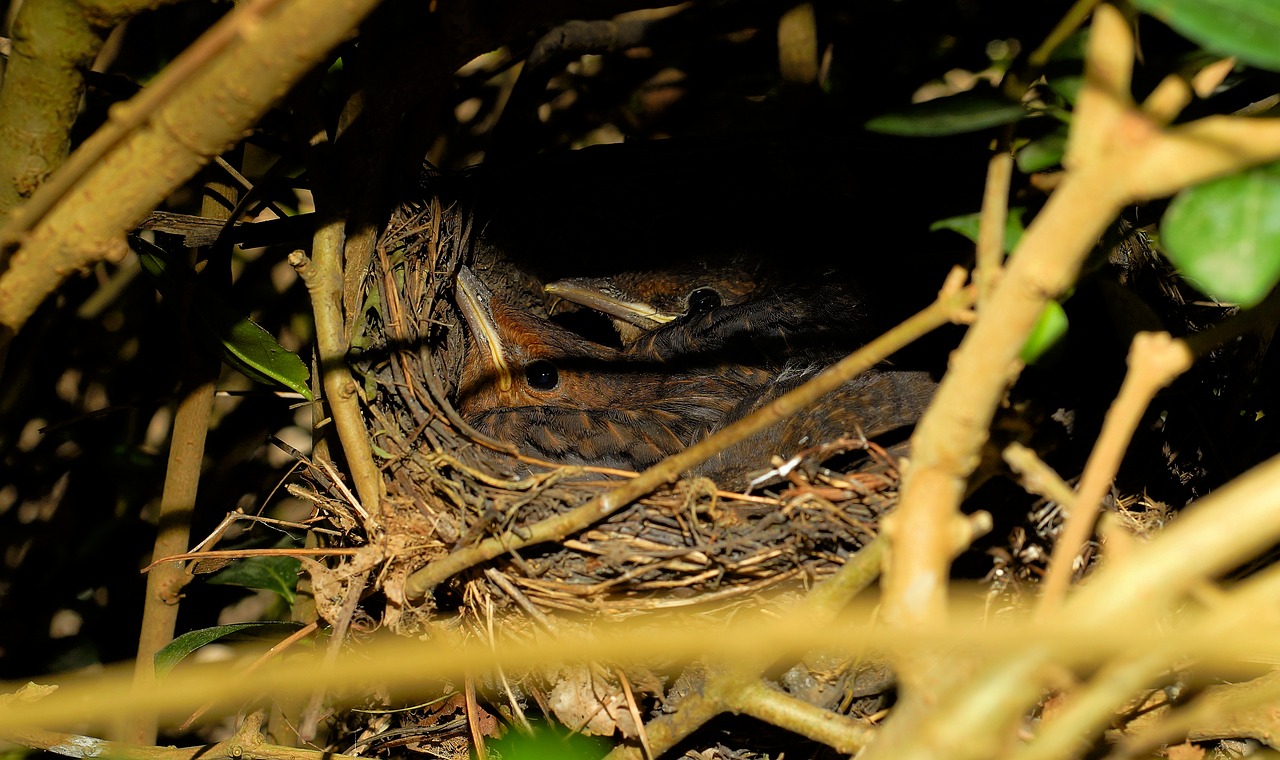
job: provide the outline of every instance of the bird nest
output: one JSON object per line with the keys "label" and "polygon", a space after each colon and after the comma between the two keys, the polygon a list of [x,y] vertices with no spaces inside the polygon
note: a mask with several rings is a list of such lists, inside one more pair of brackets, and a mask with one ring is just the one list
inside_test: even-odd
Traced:
{"label": "bird nest", "polygon": [[[469,355],[467,328],[454,301],[457,272],[466,265],[482,273],[510,300],[545,316],[541,282],[486,236],[483,214],[474,203],[431,196],[398,207],[380,240],[366,286],[366,302],[352,333],[374,450],[380,459],[387,493],[380,525],[397,554],[382,576],[382,588],[391,602],[387,622],[411,631],[427,609],[475,608],[480,600],[537,612],[570,611],[617,615],[693,605],[727,605],[828,577],[875,534],[878,517],[896,500],[897,460],[861,438],[826,441],[805,451],[777,451],[771,485],[754,493],[727,492],[706,478],[687,478],[651,493],[580,530],[560,531],[554,519],[609,491],[632,474],[588,463],[566,466],[525,455],[517,441],[494,441],[470,428],[455,409],[454,396]],[[428,565],[493,538],[525,538],[536,533],[548,539],[461,570],[436,587],[427,604],[417,603],[405,589],[406,578]],[[824,468],[823,462],[862,460],[855,472]]]}

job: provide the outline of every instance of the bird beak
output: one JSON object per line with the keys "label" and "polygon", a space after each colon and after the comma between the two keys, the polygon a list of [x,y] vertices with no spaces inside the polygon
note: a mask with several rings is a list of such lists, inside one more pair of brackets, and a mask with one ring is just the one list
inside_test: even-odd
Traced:
{"label": "bird beak", "polygon": [[488,353],[498,377],[498,386],[501,391],[509,391],[512,386],[512,372],[504,357],[502,339],[492,315],[492,293],[465,265],[458,272],[455,294],[457,304],[480,350]]}
{"label": "bird beak", "polygon": [[607,292],[607,286],[601,286],[589,278],[574,278],[555,281],[544,286],[544,290],[553,297],[584,306],[621,320],[644,330],[650,330],[675,320],[680,315],[661,312],[644,303],[625,300]]}

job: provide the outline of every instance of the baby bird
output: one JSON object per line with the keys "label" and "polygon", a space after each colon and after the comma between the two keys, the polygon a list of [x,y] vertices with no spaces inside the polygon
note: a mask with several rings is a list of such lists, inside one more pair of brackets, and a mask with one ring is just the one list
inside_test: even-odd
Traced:
{"label": "baby bird", "polygon": [[545,290],[552,300],[550,308],[553,315],[573,304],[593,309],[606,315],[613,324],[624,347],[635,343],[642,335],[691,313],[699,313],[724,304],[732,305],[747,300],[758,288],[754,266],[692,264],[658,271],[628,271],[605,277],[582,277],[562,279],[545,285]]}
{"label": "baby bird", "polygon": [[554,462],[641,470],[699,440],[721,424],[726,415],[768,382],[769,373],[748,367],[732,367],[716,372],[672,372],[670,367],[587,341],[554,323],[503,303],[465,267],[458,275],[456,298],[471,337],[457,396],[458,411],[468,423],[484,434],[512,443],[525,452]]}
{"label": "baby bird", "polygon": [[545,287],[555,312],[567,302],[593,309],[609,316],[627,353],[663,361],[678,360],[684,364],[748,363],[776,368],[799,359],[821,363],[842,356],[874,336],[866,296],[848,282],[799,282],[760,271],[758,266],[736,260],[722,265],[689,267],[663,272],[631,271],[607,277],[573,278],[552,282]]}
{"label": "baby bird", "polygon": [[[555,297],[600,310],[632,326],[630,333],[619,330],[626,355],[647,358],[686,370],[749,366],[767,371],[771,381],[745,397],[722,421],[727,425],[774,400],[874,336],[869,311],[859,290],[842,282],[746,284],[737,281],[744,272],[724,267],[687,276],[631,272],[608,278],[561,280],[545,288]],[[726,450],[694,471],[726,482],[741,483],[775,454],[788,456],[801,448],[847,436],[874,437],[909,428],[917,421],[932,398],[937,383],[929,373],[881,365],[848,382],[797,415]],[[653,312],[663,315],[661,321],[647,318]]]}
{"label": "baby bird", "polygon": [[[667,360],[659,353],[614,349],[590,342],[558,325],[501,302],[466,268],[459,273],[456,299],[472,337],[456,401],[464,420],[484,434],[514,444],[526,453],[554,462],[642,470],[766,404],[810,377],[822,365],[792,359],[775,368],[724,360],[709,365],[677,353]],[[726,450],[693,471],[730,488],[744,487],[776,455],[788,456],[807,446],[845,436],[876,436],[913,425],[927,404],[936,384],[926,372],[874,369],[843,385],[807,410]],[[675,319],[659,331],[690,329]],[[679,346],[684,338],[647,345]],[[713,323],[717,307],[709,309]]]}

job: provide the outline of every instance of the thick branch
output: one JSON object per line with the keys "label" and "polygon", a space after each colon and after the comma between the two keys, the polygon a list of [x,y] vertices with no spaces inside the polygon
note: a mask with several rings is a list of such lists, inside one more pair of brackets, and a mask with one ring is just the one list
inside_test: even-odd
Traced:
{"label": "thick branch", "polygon": [[[83,169],[83,175],[67,189],[50,190],[58,199],[30,230],[0,281],[0,348],[17,331],[40,303],[67,276],[78,269],[123,251],[122,236],[178,185],[190,178],[202,165],[241,138],[246,130],[331,48],[348,35],[378,0],[291,0],[264,11],[262,2],[242,4],[205,36],[233,34],[229,43],[182,73],[184,86],[179,87],[137,126],[121,134],[109,124],[76,152],[102,156]],[[147,91],[113,111],[112,122],[136,120],[137,103],[147,101]],[[31,220],[10,218],[2,237],[10,239]]]}
{"label": "thick branch", "polygon": [[63,163],[69,149],[69,134],[78,113],[80,100],[85,88],[85,74],[100,51],[105,35],[115,24],[138,13],[176,0],[38,0],[23,4],[14,22],[11,50],[0,95],[0,217],[28,198],[50,173]]}
{"label": "thick branch", "polygon": [[69,150],[69,135],[84,89],[84,74],[100,49],[104,30],[91,24],[75,0],[39,0],[24,3],[14,22],[12,33],[13,45],[0,95],[0,216],[30,196],[49,174],[61,164]]}

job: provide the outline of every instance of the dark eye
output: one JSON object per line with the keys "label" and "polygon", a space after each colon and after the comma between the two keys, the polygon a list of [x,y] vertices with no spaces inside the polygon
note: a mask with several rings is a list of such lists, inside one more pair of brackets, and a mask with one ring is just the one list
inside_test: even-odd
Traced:
{"label": "dark eye", "polygon": [[557,387],[559,379],[556,367],[546,360],[537,360],[525,366],[525,376],[530,387],[536,390],[552,390]]}
{"label": "dark eye", "polygon": [[706,312],[718,307],[722,304],[722,299],[718,292],[710,287],[701,287],[691,292],[687,298],[688,311],[692,313]]}

